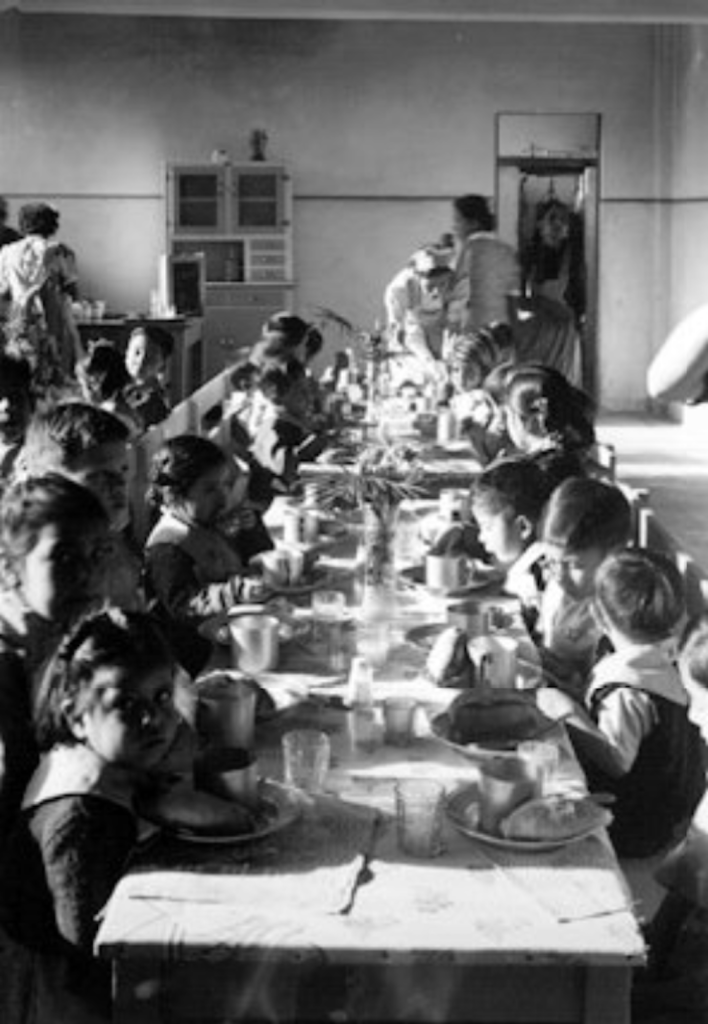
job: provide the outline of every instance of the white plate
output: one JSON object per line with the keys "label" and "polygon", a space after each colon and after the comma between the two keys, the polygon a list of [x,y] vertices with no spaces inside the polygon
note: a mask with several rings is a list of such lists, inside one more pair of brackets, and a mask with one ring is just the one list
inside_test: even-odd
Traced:
{"label": "white plate", "polygon": [[264,801],[271,805],[267,816],[267,820],[252,833],[232,835],[216,834],[209,834],[186,828],[171,828],[162,824],[162,828],[172,836],[186,842],[207,845],[228,845],[245,844],[257,841],[281,831],[295,822],[300,816],[302,809],[301,796],[297,790],[269,780],[262,780],[261,785],[261,792]]}
{"label": "white plate", "polygon": [[597,832],[599,827],[596,825],[572,836],[553,840],[525,840],[511,839],[491,834],[472,828],[466,824],[462,815],[464,808],[471,798],[473,791],[464,788],[452,794],[445,803],[448,816],[457,830],[464,835],[472,839],[487,845],[501,849],[525,853],[539,853],[551,851],[562,848],[581,841]]}

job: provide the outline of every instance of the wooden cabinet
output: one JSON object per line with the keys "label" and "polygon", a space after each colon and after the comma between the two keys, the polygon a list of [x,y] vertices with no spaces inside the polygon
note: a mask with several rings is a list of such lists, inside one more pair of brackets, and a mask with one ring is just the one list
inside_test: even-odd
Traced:
{"label": "wooden cabinet", "polygon": [[181,235],[196,235],[223,234],[227,228],[226,211],[226,201],[227,191],[225,166],[185,166],[174,166],[167,175],[172,186],[170,194],[170,209],[172,225],[174,232]]}
{"label": "wooden cabinet", "polygon": [[262,325],[274,313],[288,308],[292,301],[290,288],[279,286],[235,286],[207,288],[207,305],[208,315],[204,321],[202,334],[203,340],[204,380],[208,380],[230,364],[238,361],[259,337]]}
{"label": "wooden cabinet", "polygon": [[292,306],[293,284],[292,247],[292,203],[291,180],[284,165],[253,162],[249,164],[170,164],[167,170],[167,252],[174,256],[201,255],[205,273],[205,294],[201,362],[202,382],[236,360],[238,350],[255,342],[264,321],[275,312]]}
{"label": "wooden cabinet", "polygon": [[290,225],[290,201],[289,178],[283,165],[253,163],[246,165],[171,165],[168,170],[169,212],[174,235],[222,235],[232,233],[284,232]]}

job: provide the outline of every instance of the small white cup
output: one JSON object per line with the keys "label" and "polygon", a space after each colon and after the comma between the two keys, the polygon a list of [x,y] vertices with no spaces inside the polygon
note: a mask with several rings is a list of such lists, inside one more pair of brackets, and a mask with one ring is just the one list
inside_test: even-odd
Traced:
{"label": "small white cup", "polygon": [[456,514],[463,520],[469,519],[470,513],[470,497],[468,492],[462,489],[456,488],[446,488],[440,491],[438,506],[440,517],[448,521],[452,521]]}
{"label": "small white cup", "polygon": [[331,752],[329,736],[325,733],[315,729],[299,729],[286,732],[282,738],[282,744],[284,764],[284,779],[285,783],[311,794],[323,792],[329,768]]}
{"label": "small white cup", "polygon": [[305,554],[302,548],[288,545],[278,549],[286,555],[288,578],[288,586],[294,586],[301,582],[303,576],[305,563]]}
{"label": "small white cup", "polygon": [[443,445],[455,440],[457,436],[457,425],[454,413],[451,409],[441,409],[438,414],[437,429],[437,442]]}
{"label": "small white cup", "polygon": [[460,589],[467,585],[472,575],[472,568],[466,556],[438,555],[427,555],[426,560],[426,584],[428,588],[435,591],[447,592]]}
{"label": "small white cup", "polygon": [[252,682],[231,672],[217,672],[199,679],[196,683],[197,703],[197,728],[211,746],[250,749],[253,743],[257,692]]}
{"label": "small white cup", "polygon": [[535,770],[527,757],[505,757],[491,760],[481,768],[479,784],[480,802],[480,821],[482,830],[490,834],[499,834],[499,823],[512,812],[515,807],[537,796],[537,784]]}
{"label": "small white cup", "polygon": [[305,539],[304,532],[304,517],[301,510],[297,507],[293,506],[286,506],[282,512],[283,530],[282,535],[284,544],[289,545],[299,545],[303,543]]}
{"label": "small white cup", "polygon": [[288,586],[290,570],[290,563],[285,548],[278,548],[262,552],[253,559],[251,564],[261,565],[264,582],[269,586],[275,588]]}
{"label": "small white cup", "polygon": [[447,610],[447,619],[448,623],[461,629],[470,637],[483,635],[488,629],[488,605],[481,601],[472,599],[448,605]]}
{"label": "small white cup", "polygon": [[559,747],[551,741],[529,740],[520,743],[517,748],[518,754],[529,761],[536,777],[537,795],[541,797],[546,795],[553,790],[553,783],[557,773],[560,759]]}
{"label": "small white cup", "polygon": [[248,673],[256,674],[274,669],[277,665],[279,650],[279,621],[275,617],[261,614],[255,615],[230,614],[229,619],[229,627],[231,635],[233,659],[238,670]]}
{"label": "small white cup", "polygon": [[443,852],[443,844],[442,840],[444,787],[439,781],[427,779],[411,779],[400,781],[395,785],[397,829],[398,840],[401,850],[411,856],[423,858],[432,858]]}
{"label": "small white cup", "polygon": [[472,657],[477,663],[486,655],[486,681],[489,686],[496,689],[514,689],[517,685],[518,652],[519,642],[515,638],[497,633],[492,633],[473,638],[470,642],[469,650]]}
{"label": "small white cup", "polygon": [[234,748],[215,748],[205,752],[197,763],[195,770],[195,776],[198,788],[227,800],[232,800],[250,806],[256,806],[259,801],[259,769],[255,756],[246,750]]}
{"label": "small white cup", "polygon": [[385,739],[388,744],[401,747],[409,746],[413,738],[413,730],[417,703],[414,699],[405,697],[389,697],[384,700],[383,708]]}

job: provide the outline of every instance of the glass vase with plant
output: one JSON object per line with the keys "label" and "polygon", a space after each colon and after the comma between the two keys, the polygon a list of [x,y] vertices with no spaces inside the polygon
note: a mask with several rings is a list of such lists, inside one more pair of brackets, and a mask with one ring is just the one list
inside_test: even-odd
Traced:
{"label": "glass vase with plant", "polygon": [[363,518],[360,551],[358,562],[361,578],[361,621],[377,624],[378,647],[376,653],[366,652],[373,662],[380,661],[382,653],[379,649],[388,635],[391,617],[395,609],[395,555],[394,548],[398,515],[402,501],[416,497],[420,493],[419,482],[422,471],[416,452],[409,446],[388,442],[366,444],[352,465],[334,467],[331,475],[319,481],[319,493],[324,506],[342,511],[360,510]]}
{"label": "glass vase with plant", "polygon": [[352,464],[332,467],[332,473],[319,481],[319,493],[325,507],[345,511],[362,510],[366,552],[364,582],[368,586],[380,586],[387,582],[393,561],[392,550],[397,516],[402,502],[419,495],[422,470],[416,451],[409,446],[390,442],[378,442],[365,445]]}

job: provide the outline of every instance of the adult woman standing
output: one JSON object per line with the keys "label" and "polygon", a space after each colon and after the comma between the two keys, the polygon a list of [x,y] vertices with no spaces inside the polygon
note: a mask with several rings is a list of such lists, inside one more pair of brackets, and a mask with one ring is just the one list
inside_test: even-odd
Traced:
{"label": "adult woman standing", "polygon": [[517,344],[517,356],[520,362],[537,361],[556,368],[574,383],[579,383],[581,376],[581,363],[579,339],[585,313],[585,285],[582,242],[577,221],[572,219],[569,207],[554,195],[537,205],[535,231],[522,257],[523,299],[514,327]]}
{"label": "adult woman standing", "polygon": [[23,238],[0,249],[0,293],[9,293],[10,305],[7,321],[3,326],[5,351],[28,360],[32,369],[35,388],[40,393],[61,384],[70,373],[81,350],[80,340],[71,312],[71,297],[76,285],[76,271],[74,253],[63,244],[50,244],[49,240],[59,229],[59,212],[45,202],[22,206],[19,216],[19,225]]}
{"label": "adult woman standing", "polygon": [[406,265],[387,285],[384,294],[389,340],[395,356],[394,365],[399,379],[421,382],[438,377],[445,321],[445,297],[452,275],[448,260],[450,252],[432,244],[415,251]]}
{"label": "adult woman standing", "polygon": [[519,271],[516,253],[512,247],[498,238],[494,232],[494,220],[487,201],[483,196],[471,194],[456,198],[453,203],[453,231],[456,243],[457,257],[454,269],[454,279],[447,305],[447,326],[454,333],[468,333],[492,322],[508,323],[510,319],[510,298],[519,292]]}

